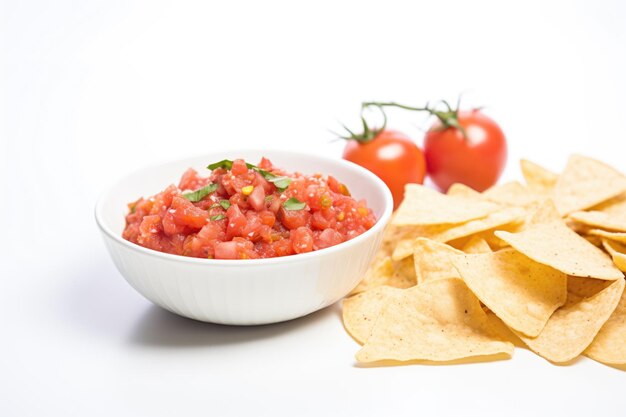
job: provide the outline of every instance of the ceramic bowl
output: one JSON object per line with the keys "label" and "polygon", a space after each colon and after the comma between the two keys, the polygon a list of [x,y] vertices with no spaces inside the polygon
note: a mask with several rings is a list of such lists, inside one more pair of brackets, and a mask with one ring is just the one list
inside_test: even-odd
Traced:
{"label": "ceramic bowl", "polygon": [[[119,180],[102,195],[95,208],[95,216],[108,250],[118,270],[130,285],[150,301],[174,313],[197,320],[215,323],[237,325],[255,325],[279,322],[301,317],[330,305],[341,299],[357,285],[381,242],[384,227],[391,215],[393,203],[389,189],[377,176],[357,165],[343,160],[291,152],[262,150],[238,150],[212,153],[144,168]],[[141,247],[122,238],[128,203],[142,196],[153,195],[172,183],[176,183],[186,169],[192,167],[203,173],[208,163],[225,159],[241,158],[257,163],[264,155],[277,166],[292,172],[331,174],[346,184],[355,198],[365,200],[378,218],[377,223],[369,230],[356,238],[332,247],[308,253],[270,259],[230,260],[201,259],[168,254]]]}

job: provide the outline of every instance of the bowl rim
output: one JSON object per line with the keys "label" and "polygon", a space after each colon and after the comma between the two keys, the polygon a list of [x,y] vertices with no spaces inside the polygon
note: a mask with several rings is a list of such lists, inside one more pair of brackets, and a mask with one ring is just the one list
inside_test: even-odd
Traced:
{"label": "bowl rim", "polygon": [[95,205],[94,212],[96,223],[103,234],[124,247],[143,254],[167,260],[199,265],[227,267],[227,266],[238,267],[244,266],[251,267],[257,267],[261,265],[267,265],[298,262],[321,256],[329,256],[351,246],[357,245],[371,235],[377,233],[387,225],[393,209],[393,200],[391,192],[386,184],[377,176],[370,171],[352,162],[339,158],[333,158],[319,155],[293,151],[273,149],[248,148],[244,149],[217,151],[210,153],[206,153],[207,156],[211,154],[261,153],[289,155],[299,157],[326,160],[336,164],[343,165],[348,168],[367,178],[382,190],[384,198],[383,212],[372,227],[360,235],[352,239],[330,247],[311,252],[279,257],[256,259],[206,259],[166,253],[144,247],[126,240],[112,230],[106,223],[103,212],[103,207],[109,199],[113,189],[129,177],[145,170],[201,157],[202,155],[175,158],[141,167],[118,178],[102,192]]}

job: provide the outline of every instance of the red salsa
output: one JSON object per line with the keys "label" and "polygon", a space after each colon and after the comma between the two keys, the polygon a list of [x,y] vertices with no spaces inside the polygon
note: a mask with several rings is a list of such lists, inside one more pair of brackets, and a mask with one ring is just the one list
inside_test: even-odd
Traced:
{"label": "red salsa", "polygon": [[276,257],[308,252],[332,246],[356,237],[372,227],[376,221],[376,217],[363,200],[358,201],[351,197],[347,187],[331,176],[292,174],[275,167],[264,157],[256,167],[241,160],[224,160],[208,166],[212,171],[208,177],[202,177],[193,169],[188,169],[183,175],[178,186],[171,185],[156,195],[130,203],[123,238],[144,247],[167,253],[193,257],[215,259],[248,259]]}

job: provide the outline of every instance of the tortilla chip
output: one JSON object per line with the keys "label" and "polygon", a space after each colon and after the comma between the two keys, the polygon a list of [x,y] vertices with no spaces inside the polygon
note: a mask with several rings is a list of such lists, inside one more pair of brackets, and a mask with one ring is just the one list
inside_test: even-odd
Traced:
{"label": "tortilla chip", "polygon": [[606,323],[602,327],[589,347],[585,350],[584,355],[602,363],[614,365],[626,365],[626,292],[623,292],[616,308]]}
{"label": "tortilla chip", "polygon": [[416,184],[406,184],[404,199],[392,219],[392,224],[397,226],[412,225],[417,226],[461,223],[484,217],[500,208],[497,204],[479,200],[442,194],[427,187]]}
{"label": "tortilla chip", "polygon": [[557,181],[551,195],[559,213],[564,216],[573,212],[590,208],[614,197],[626,191],[626,179],[620,172],[601,162],[590,158],[578,155],[571,155],[564,171]]}
{"label": "tortilla chip", "polygon": [[526,335],[533,337],[538,335],[553,312],[566,302],[567,288],[567,276],[563,273],[545,265],[535,262],[522,254],[512,249],[505,249],[494,253],[457,255],[452,257],[452,262],[468,286],[481,301],[510,327]]}
{"label": "tortilla chip", "polygon": [[482,193],[482,197],[486,200],[504,205],[521,207],[530,205],[537,201],[541,200],[544,197],[528,188],[516,181],[496,185],[486,190]]}
{"label": "tortilla chip", "polygon": [[626,232],[613,232],[597,229],[591,229],[587,231],[589,235],[607,239],[624,244],[626,244]]}
{"label": "tortilla chip", "polygon": [[390,257],[384,257],[380,259],[376,259],[371,263],[362,280],[352,292],[351,294],[357,294],[382,285],[387,285],[393,275],[394,270],[392,262]]}
{"label": "tortilla chip", "polygon": [[607,239],[602,239],[603,246],[607,251],[611,257],[613,262],[618,269],[622,271],[626,272],[626,245]]}
{"label": "tortilla chip", "polygon": [[477,299],[460,279],[446,279],[426,282],[408,290],[388,302],[376,322],[366,343],[356,355],[358,362],[372,362],[384,360],[407,361],[415,360],[446,361],[477,356],[501,354],[512,355],[514,348],[512,344],[503,340],[491,329],[488,320]]}
{"label": "tortilla chip", "polygon": [[567,227],[563,221],[559,218],[551,202],[547,202],[537,210],[537,214],[521,232],[512,233],[504,231],[495,231],[495,235],[505,241],[518,251],[537,262],[547,265],[569,275],[610,280],[620,279],[625,276],[613,265],[610,258],[602,251]]}
{"label": "tortilla chip", "polygon": [[537,164],[527,160],[523,159],[520,162],[521,170],[528,187],[534,191],[544,194],[548,194],[555,185],[558,179],[558,175],[544,168]]}
{"label": "tortilla chip", "polygon": [[417,284],[417,278],[413,259],[412,257],[408,257],[401,260],[402,261],[393,262],[394,267],[394,271],[392,277],[387,285],[393,286],[397,288],[408,288],[413,286]]}
{"label": "tortilla chip", "polygon": [[463,246],[461,250],[466,253],[474,254],[481,253],[487,253],[492,252],[491,248],[485,239],[477,235],[473,235],[467,243]]}
{"label": "tortilla chip", "polygon": [[569,218],[574,221],[592,227],[614,231],[622,232],[626,232],[626,199],[624,194],[592,208],[588,211],[578,211],[570,214]]}
{"label": "tortilla chip", "polygon": [[453,278],[460,278],[456,269],[450,264],[450,255],[462,254],[462,252],[443,243],[424,238],[418,238],[414,243],[414,255],[413,253],[414,265],[418,284],[431,280]]}
{"label": "tortilla chip", "polygon": [[[532,350],[549,361],[560,363],[569,361],[577,357],[589,346],[600,329],[609,318],[616,307],[624,290],[625,281],[621,279],[612,282],[609,286],[594,294],[584,297],[574,292],[568,292],[568,298],[566,304],[560,308],[552,315],[539,335],[535,338],[531,338],[518,334],[521,340]],[[586,280],[600,282],[600,281],[587,278],[570,278],[570,280]]]}
{"label": "tortilla chip", "polygon": [[452,226],[452,227],[429,231],[424,236],[444,243],[481,232],[501,227],[508,224],[517,223],[524,219],[525,212],[522,208],[516,207],[508,207],[494,212],[483,218]]}
{"label": "tortilla chip", "polygon": [[368,339],[375,322],[384,306],[388,300],[401,294],[403,290],[387,286],[380,286],[345,299],[344,298],[342,315],[345,328],[358,343],[363,344]]}
{"label": "tortilla chip", "polygon": [[474,197],[480,197],[481,193],[466,185],[461,183],[453,183],[449,188],[446,193],[449,196],[454,196],[467,197],[471,198]]}

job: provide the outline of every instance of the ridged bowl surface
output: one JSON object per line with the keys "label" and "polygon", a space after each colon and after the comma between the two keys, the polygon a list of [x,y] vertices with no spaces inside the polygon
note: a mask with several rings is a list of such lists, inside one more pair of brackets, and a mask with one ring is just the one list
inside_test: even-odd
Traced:
{"label": "ridged bowl surface", "polygon": [[[207,322],[238,325],[255,325],[279,322],[303,316],[325,307],[341,299],[356,286],[380,244],[384,227],[390,217],[393,204],[390,192],[380,179],[365,169],[343,160],[282,151],[249,150],[244,151],[219,152],[180,160],[142,169],[116,182],[98,201],[95,211],[96,221],[102,233],[107,248],[117,268],[130,285],[150,301],[179,315]],[[379,220],[370,230],[354,239],[327,249],[287,257],[255,260],[216,260],[192,258],[162,253],[141,247],[121,238],[128,203],[142,196],[152,195],[164,189],[169,183],[176,183],[186,169],[192,167],[203,173],[207,164],[224,159],[242,158],[255,163],[263,156],[268,157],[275,165],[290,171],[297,171],[307,174],[320,173],[333,175],[346,184],[355,198],[365,199]]]}

